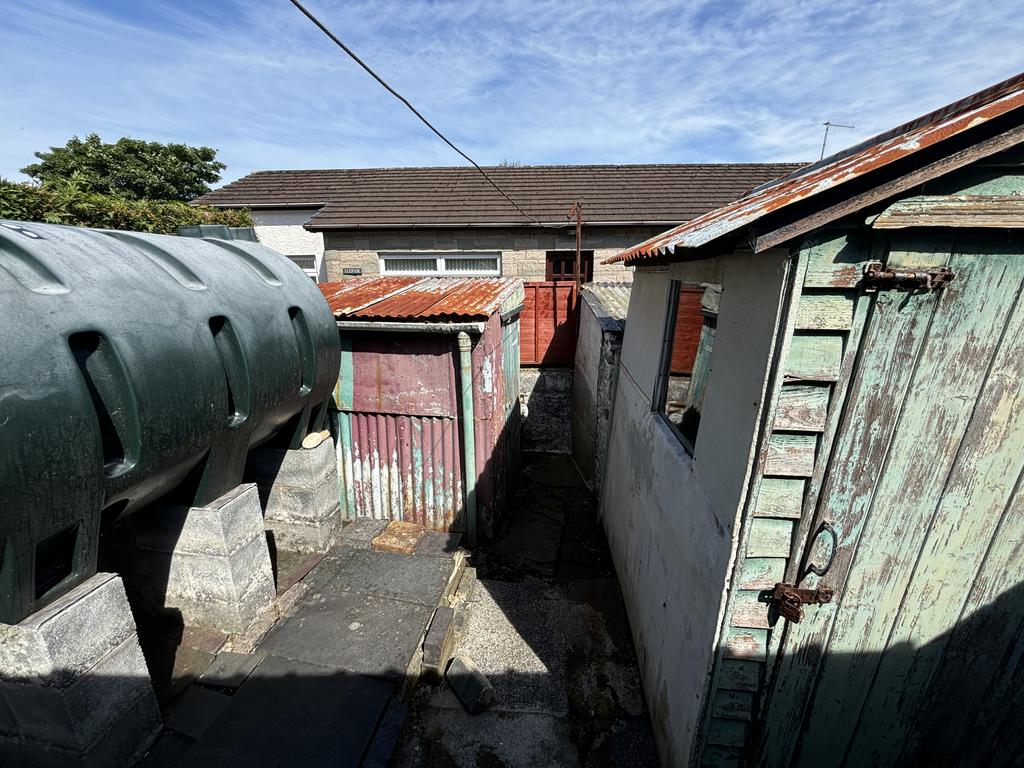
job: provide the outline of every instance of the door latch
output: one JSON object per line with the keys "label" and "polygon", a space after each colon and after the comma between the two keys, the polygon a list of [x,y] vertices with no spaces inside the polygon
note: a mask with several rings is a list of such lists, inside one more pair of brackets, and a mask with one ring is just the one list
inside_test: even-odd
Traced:
{"label": "door latch", "polygon": [[784,618],[793,623],[799,623],[804,616],[803,605],[818,605],[831,602],[834,594],[832,589],[821,587],[814,589],[802,589],[789,584],[777,582],[770,596],[770,601],[775,611]]}
{"label": "door latch", "polygon": [[900,288],[912,291],[934,291],[955,279],[955,273],[948,267],[917,269],[885,268],[880,262],[871,262],[864,265],[863,284],[866,292],[875,292],[880,289],[895,288]]}

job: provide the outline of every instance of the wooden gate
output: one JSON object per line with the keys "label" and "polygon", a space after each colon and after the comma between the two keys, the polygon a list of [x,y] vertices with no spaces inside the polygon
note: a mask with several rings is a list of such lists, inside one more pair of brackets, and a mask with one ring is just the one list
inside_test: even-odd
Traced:
{"label": "wooden gate", "polygon": [[571,366],[574,360],[578,325],[576,287],[575,282],[549,281],[525,283],[524,309],[520,317],[520,361],[522,365],[541,366]]}
{"label": "wooden gate", "polygon": [[[834,588],[835,602],[808,610],[803,623],[786,625],[776,667],[770,680],[758,760],[762,765],[1019,765],[1024,736],[1019,720],[1024,702],[1024,440],[1024,267],[1018,238],[1014,247],[962,235],[960,248],[947,258],[957,277],[939,293],[882,291],[873,299],[812,530],[828,520],[838,531],[834,562],[824,577],[807,576],[800,586]],[[932,265],[948,257],[922,251],[890,254],[889,265],[911,268]]]}

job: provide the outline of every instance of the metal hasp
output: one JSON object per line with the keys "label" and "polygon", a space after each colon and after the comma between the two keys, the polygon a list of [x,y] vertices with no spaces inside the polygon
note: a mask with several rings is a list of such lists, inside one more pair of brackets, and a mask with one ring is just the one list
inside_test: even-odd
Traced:
{"label": "metal hasp", "polygon": [[833,598],[833,590],[827,588],[807,589],[801,589],[789,584],[777,583],[770,595],[770,601],[776,613],[791,622],[798,623],[803,619],[803,605],[815,605],[829,603]]}
{"label": "metal hasp", "polygon": [[870,262],[864,267],[863,283],[865,292],[874,292],[881,289],[903,289],[915,292],[922,291],[931,292],[939,289],[954,279],[955,275],[949,267],[944,267],[912,270],[908,269],[888,269],[879,262]]}
{"label": "metal hasp", "polygon": [[0,594],[0,622],[16,623],[96,572],[100,530],[132,512],[149,513],[155,501],[199,507],[240,484],[248,450],[259,444],[296,448],[308,431],[320,429],[339,367],[338,339],[333,317],[320,292],[301,269],[276,252],[252,242],[192,238],[0,221],[0,301],[5,328],[0,338]]}

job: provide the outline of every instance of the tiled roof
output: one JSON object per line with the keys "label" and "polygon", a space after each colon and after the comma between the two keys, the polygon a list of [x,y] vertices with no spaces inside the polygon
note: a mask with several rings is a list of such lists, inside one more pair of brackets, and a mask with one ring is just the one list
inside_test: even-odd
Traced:
{"label": "tiled roof", "polygon": [[[930,176],[915,177],[915,183],[937,176],[956,165],[942,166],[934,161],[935,154],[952,153],[943,146],[954,142],[954,149],[960,149],[991,122],[1003,118],[1001,126],[1013,119],[1010,113],[1017,112],[1017,124],[1024,118],[1024,74],[1020,74],[799,170],[761,188],[742,198],[669,230],[605,261],[611,263],[623,261],[634,262],[663,256],[679,249],[690,249],[705,246],[722,237],[738,231],[769,215],[811,199],[802,210],[825,205],[819,201],[825,194],[843,196],[842,190],[871,184],[867,177],[878,179],[882,171],[898,173],[892,166],[905,159],[923,155],[934,160]],[[839,217],[845,211],[836,211],[832,219]],[[860,185],[850,184],[863,179]]]}
{"label": "tiled roof", "polygon": [[[323,207],[308,224],[311,229],[380,227],[395,228],[426,226],[530,226],[529,222],[472,167],[428,167],[422,168],[304,170],[256,172],[198,199],[197,203],[231,207]],[[566,224],[569,207],[578,199],[583,201],[585,221],[592,224],[673,224],[686,221],[733,200],[764,183],[787,174],[801,166],[795,163],[767,164],[688,164],[491,167],[486,172],[529,214],[545,223]]]}
{"label": "tiled roof", "polygon": [[505,307],[511,308],[522,303],[522,282],[517,278],[470,278],[391,276],[349,278],[343,281],[320,284],[320,288],[336,318],[348,320],[362,320],[421,321],[484,320]]}

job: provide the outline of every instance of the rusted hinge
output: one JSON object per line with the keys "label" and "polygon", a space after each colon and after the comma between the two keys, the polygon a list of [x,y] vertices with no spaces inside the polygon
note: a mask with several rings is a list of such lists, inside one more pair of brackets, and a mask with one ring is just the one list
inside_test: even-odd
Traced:
{"label": "rusted hinge", "polygon": [[827,588],[803,589],[784,583],[777,583],[771,595],[771,601],[776,612],[784,618],[793,623],[799,623],[803,617],[803,605],[815,605],[829,603],[833,598],[833,590]]}
{"label": "rusted hinge", "polygon": [[949,267],[944,267],[920,269],[888,269],[879,262],[871,262],[865,265],[863,277],[863,283],[866,292],[874,292],[880,289],[897,288],[915,291],[935,291],[954,279],[955,275]]}

